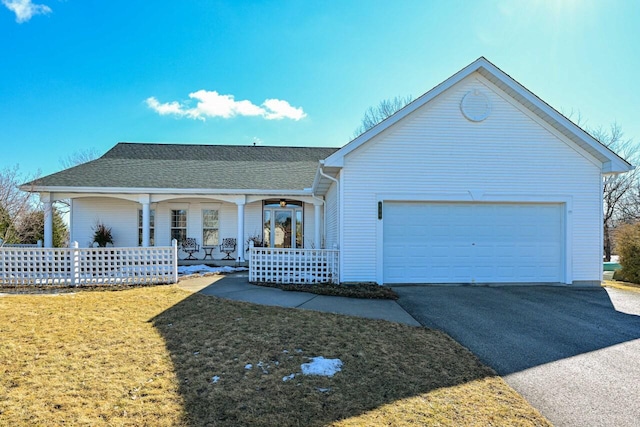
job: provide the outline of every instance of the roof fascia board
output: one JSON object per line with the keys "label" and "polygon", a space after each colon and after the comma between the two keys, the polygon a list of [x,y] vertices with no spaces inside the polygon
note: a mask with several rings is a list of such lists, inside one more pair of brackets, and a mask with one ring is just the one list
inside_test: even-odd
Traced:
{"label": "roof fascia board", "polygon": [[[623,159],[614,152],[602,144],[577,125],[549,105],[537,96],[486,59],[480,58],[484,60],[482,66],[485,70],[496,77],[504,84],[545,113],[570,132],[593,148],[600,154],[607,158],[612,167],[620,168],[619,172],[625,172],[632,169],[632,165]],[[608,162],[603,162],[603,165]]]}
{"label": "roof fascia board", "polygon": [[202,189],[158,188],[144,188],[122,187],[81,187],[59,186],[23,186],[18,187],[23,191],[32,192],[78,193],[113,194],[191,194],[195,195],[199,194],[212,195],[220,194],[221,195],[298,195],[302,196],[311,194],[311,189],[297,190],[271,190],[257,189]]}
{"label": "roof fascia board", "polygon": [[577,144],[572,140],[537,114],[504,91],[503,89],[497,86],[480,73],[473,77],[486,86],[508,103],[542,127],[557,138],[562,141],[570,148],[586,159],[596,167],[603,169],[603,162],[592,154]]}

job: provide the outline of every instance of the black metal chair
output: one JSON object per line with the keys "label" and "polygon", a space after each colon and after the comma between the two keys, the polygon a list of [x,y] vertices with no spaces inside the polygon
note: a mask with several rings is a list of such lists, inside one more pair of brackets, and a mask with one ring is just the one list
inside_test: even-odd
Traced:
{"label": "black metal chair", "polygon": [[223,260],[233,260],[235,259],[231,257],[231,253],[235,251],[237,246],[237,242],[236,238],[224,238],[221,245],[220,246],[220,251],[226,253],[226,257],[223,258]]}
{"label": "black metal chair", "polygon": [[197,260],[193,256],[194,253],[199,252],[200,248],[200,246],[195,238],[185,238],[181,243],[181,250],[189,255],[186,259],[187,260]]}

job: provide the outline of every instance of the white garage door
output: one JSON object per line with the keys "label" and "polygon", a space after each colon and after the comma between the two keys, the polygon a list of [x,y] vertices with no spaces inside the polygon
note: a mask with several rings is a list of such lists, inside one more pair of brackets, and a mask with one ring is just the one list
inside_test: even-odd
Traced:
{"label": "white garage door", "polygon": [[456,283],[561,282],[563,278],[563,204],[447,203],[409,203],[385,202],[383,214],[383,279],[385,283]]}

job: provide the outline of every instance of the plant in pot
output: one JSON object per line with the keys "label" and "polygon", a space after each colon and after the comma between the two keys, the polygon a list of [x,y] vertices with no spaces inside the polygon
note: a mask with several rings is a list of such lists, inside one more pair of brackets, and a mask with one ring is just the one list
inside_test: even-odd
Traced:
{"label": "plant in pot", "polygon": [[264,247],[266,246],[263,241],[261,236],[254,234],[247,239],[245,251],[249,251],[250,245],[251,241],[252,242],[254,247]]}
{"label": "plant in pot", "polygon": [[113,245],[113,240],[112,231],[111,227],[108,227],[102,223],[97,223],[93,228],[94,234],[92,243],[96,243],[100,247],[106,247],[108,243]]}

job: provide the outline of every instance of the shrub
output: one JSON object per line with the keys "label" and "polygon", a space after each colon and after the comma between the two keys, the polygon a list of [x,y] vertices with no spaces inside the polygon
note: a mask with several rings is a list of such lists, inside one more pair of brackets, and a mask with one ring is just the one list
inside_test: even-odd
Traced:
{"label": "shrub", "polygon": [[640,222],[633,224],[626,224],[619,227],[616,233],[618,255],[620,256],[620,264],[622,269],[615,273],[616,280],[621,280],[634,283],[640,283]]}

